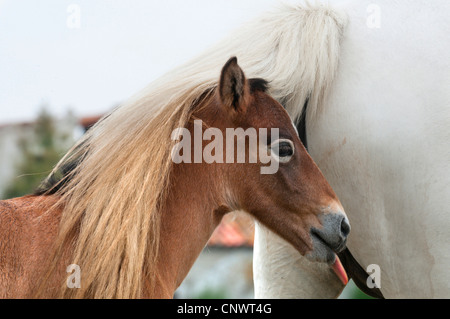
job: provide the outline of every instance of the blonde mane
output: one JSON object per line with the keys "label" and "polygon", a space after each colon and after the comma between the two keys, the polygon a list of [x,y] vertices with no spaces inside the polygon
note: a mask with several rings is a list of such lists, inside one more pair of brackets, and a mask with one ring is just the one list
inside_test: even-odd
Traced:
{"label": "blonde mane", "polygon": [[[284,105],[294,120],[301,116],[303,104],[308,99],[312,110],[316,110],[335,74],[339,53],[339,42],[347,19],[327,7],[319,5],[283,6],[278,10],[249,23],[200,56],[160,78],[126,103],[104,118],[89,131],[56,166],[52,174],[57,175],[64,165],[73,161],[78,162],[66,182],[58,192],[63,209],[56,248],[73,244],[73,253],[69,262],[80,265],[82,272],[82,285],[80,289],[64,289],[61,297],[88,298],[141,298],[144,286],[152,287],[157,276],[155,262],[158,257],[161,205],[167,191],[171,165],[171,132],[178,127],[184,127],[191,116],[192,106],[203,94],[216,86],[223,63],[231,56],[237,56],[240,64],[248,77],[264,78],[270,82],[270,94]],[[56,249],[50,269],[56,268],[60,254]]]}

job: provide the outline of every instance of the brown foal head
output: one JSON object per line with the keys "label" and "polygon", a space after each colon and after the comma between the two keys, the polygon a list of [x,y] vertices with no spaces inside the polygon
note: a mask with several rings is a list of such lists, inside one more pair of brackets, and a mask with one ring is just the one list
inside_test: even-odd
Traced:
{"label": "brown foal head", "polygon": [[[243,210],[252,215],[260,222],[293,245],[301,254],[314,261],[333,263],[336,257],[335,253],[344,248],[350,228],[343,209],[336,195],[316,165],[306,151],[288,114],[280,104],[266,93],[267,82],[261,79],[246,79],[235,58],[231,58],[223,68],[220,79],[220,83],[208,107],[201,107],[194,113],[194,117],[205,122],[204,129],[213,127],[222,133],[223,139],[222,143],[216,143],[219,137],[215,136],[215,159],[223,159],[210,164],[220,173],[223,180],[223,206],[231,210]],[[246,153],[239,158],[240,151]],[[203,144],[204,155],[207,146]],[[217,156],[223,150],[223,157]],[[206,140],[213,140],[210,135]]]}

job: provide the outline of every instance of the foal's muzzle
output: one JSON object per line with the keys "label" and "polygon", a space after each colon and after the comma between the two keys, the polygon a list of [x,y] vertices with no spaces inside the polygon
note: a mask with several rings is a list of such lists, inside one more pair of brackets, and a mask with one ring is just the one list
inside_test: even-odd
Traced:
{"label": "foal's muzzle", "polygon": [[323,214],[318,218],[321,220],[322,227],[318,228],[312,227],[310,232],[313,243],[313,250],[306,256],[312,260],[330,263],[334,263],[337,254],[345,248],[348,236],[350,232],[350,225],[346,216],[340,213],[329,213]]}

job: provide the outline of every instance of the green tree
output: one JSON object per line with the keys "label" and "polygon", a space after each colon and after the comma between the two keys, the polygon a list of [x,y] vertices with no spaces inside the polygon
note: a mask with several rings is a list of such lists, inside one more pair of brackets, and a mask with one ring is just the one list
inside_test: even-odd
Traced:
{"label": "green tree", "polygon": [[65,151],[63,144],[67,145],[68,136],[57,132],[54,117],[43,107],[34,125],[34,135],[27,137],[23,137],[19,140],[18,145],[21,155],[21,160],[17,163],[15,176],[3,194],[3,198],[11,198],[23,196],[32,193],[40,183],[49,173],[59,160]]}

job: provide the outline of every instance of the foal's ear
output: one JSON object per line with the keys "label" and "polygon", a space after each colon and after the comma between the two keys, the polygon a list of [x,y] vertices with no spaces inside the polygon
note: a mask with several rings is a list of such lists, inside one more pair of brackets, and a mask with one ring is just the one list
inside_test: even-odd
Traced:
{"label": "foal's ear", "polygon": [[246,101],[249,94],[248,84],[243,71],[238,65],[236,57],[232,57],[224,66],[221,73],[219,88],[219,96],[222,103],[225,107],[233,108],[235,110],[239,112],[244,110],[246,105]]}

